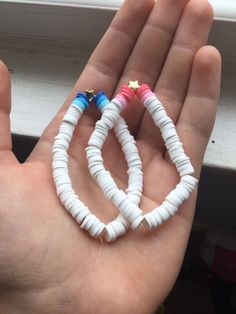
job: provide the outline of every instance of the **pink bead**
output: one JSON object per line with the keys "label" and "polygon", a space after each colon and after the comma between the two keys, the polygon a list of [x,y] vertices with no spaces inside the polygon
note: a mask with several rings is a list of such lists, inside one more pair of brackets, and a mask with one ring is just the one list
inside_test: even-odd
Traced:
{"label": "pink bead", "polygon": [[154,95],[153,94],[150,89],[150,87],[146,84],[144,84],[140,86],[141,87],[137,89],[136,92],[141,101],[143,102],[150,97]]}
{"label": "pink bead", "polygon": [[135,91],[127,86],[128,85],[125,85],[121,87],[121,93],[125,95],[128,99],[129,100],[131,100],[135,94]]}
{"label": "pink bead", "polygon": [[122,104],[124,110],[128,104],[128,102],[126,98],[120,93],[115,97],[119,102],[120,100],[121,105]]}
{"label": "pink bead", "polygon": [[125,85],[121,87],[120,95],[121,93],[122,95],[122,96],[126,97],[129,102],[133,97],[135,95],[135,91],[127,86],[128,85]]}
{"label": "pink bead", "polygon": [[143,97],[146,93],[151,91],[149,86],[147,84],[143,84],[136,90],[136,94],[140,97]]}
{"label": "pink bead", "polygon": [[121,102],[123,106],[124,109],[132,99],[135,93],[135,91],[130,88],[126,85],[125,85],[123,86],[122,86],[119,94],[117,94],[115,98]]}
{"label": "pink bead", "polygon": [[154,95],[153,92],[148,92],[140,99],[144,102],[148,99]]}

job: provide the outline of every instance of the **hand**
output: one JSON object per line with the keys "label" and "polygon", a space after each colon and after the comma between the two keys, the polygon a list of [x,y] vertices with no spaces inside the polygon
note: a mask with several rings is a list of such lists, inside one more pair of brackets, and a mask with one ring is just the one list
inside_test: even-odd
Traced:
{"label": "hand", "polygon": [[[205,0],[160,0],[156,3],[152,0],[127,0],[122,7],[91,57],[65,104],[42,135],[35,149],[24,164],[19,164],[11,150],[9,119],[10,103],[10,79],[4,64],[0,68],[0,215],[0,303],[1,313],[38,313],[80,313],[84,314],[97,313],[134,313],[138,314],[153,313],[166,297],[174,284],[181,266],[193,219],[197,192],[184,204],[176,215],[162,226],[153,232],[130,232],[124,237],[111,244],[92,239],[74,221],[59,202],[52,179],[51,154],[52,143],[66,109],[78,90],[90,89],[103,90],[111,97],[118,91],[120,86],[134,80],[149,84],[158,95],[177,127],[179,135],[199,177],[204,153],[214,122],[220,87],[220,55],[214,47],[205,46],[212,20],[212,9]],[[147,211],[159,205],[178,180],[175,168],[169,160],[159,132],[141,104],[137,100],[125,111],[124,116],[137,142],[143,162],[144,176],[144,193],[140,207]],[[80,197],[98,216],[107,222],[118,213],[103,195],[89,174],[84,150],[95,123],[101,114],[91,105],[79,122],[70,149],[70,170],[75,189]],[[126,162],[115,137],[111,132],[103,150],[106,166],[112,173],[121,188],[127,185]]]}

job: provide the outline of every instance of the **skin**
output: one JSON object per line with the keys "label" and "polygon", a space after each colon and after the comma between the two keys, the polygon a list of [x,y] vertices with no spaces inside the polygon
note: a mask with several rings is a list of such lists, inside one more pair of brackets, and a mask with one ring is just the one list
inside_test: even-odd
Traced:
{"label": "skin", "polygon": [[[92,239],[76,223],[64,209],[57,198],[52,178],[51,161],[52,142],[65,111],[77,91],[91,88],[104,91],[111,97],[118,91],[120,86],[134,80],[149,84],[158,95],[175,124],[184,147],[196,170],[195,176],[199,178],[204,154],[214,122],[220,87],[221,60],[218,51],[213,47],[205,46],[212,21],[212,9],[206,0],[160,0],[156,3],[152,0],[126,0],[94,52],[64,105],[42,135],[35,149],[24,164],[19,164],[11,150],[10,125],[9,117],[10,107],[10,78],[5,64],[0,64],[0,272],[0,306],[2,314],[62,313],[103,314],[109,313],[138,314],[154,313],[167,296],[174,285],[182,263],[193,220],[197,190],[180,209],[178,213],[161,227],[152,232],[142,229],[130,233],[111,244]],[[159,132],[137,99],[124,111],[124,116],[137,143],[143,161],[144,179],[144,192],[140,207],[147,212],[160,204],[179,179],[174,166],[170,162]],[[84,150],[95,123],[101,114],[91,105],[79,122],[70,147],[70,167],[72,180],[76,191],[93,212],[106,221],[116,216],[117,211],[104,197],[88,172]],[[122,189],[127,185],[126,162],[112,131],[103,149],[106,166]]]}

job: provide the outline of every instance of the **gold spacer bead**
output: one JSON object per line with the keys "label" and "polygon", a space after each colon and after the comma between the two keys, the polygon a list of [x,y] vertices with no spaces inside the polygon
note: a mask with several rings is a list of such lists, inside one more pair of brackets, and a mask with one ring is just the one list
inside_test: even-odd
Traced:
{"label": "gold spacer bead", "polygon": [[94,90],[85,90],[86,96],[88,97],[89,101],[91,101],[94,95]]}
{"label": "gold spacer bead", "polygon": [[138,80],[134,81],[130,81],[128,87],[133,90],[136,91],[140,86]]}

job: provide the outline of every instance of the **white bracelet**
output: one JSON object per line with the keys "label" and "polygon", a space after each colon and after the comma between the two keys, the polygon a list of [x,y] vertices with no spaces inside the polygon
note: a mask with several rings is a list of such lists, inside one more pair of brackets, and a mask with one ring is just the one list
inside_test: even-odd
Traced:
{"label": "white bracelet", "polygon": [[[114,181],[111,177],[109,172],[104,169],[100,164],[101,169],[101,177],[99,180],[96,176],[97,181],[104,193],[105,189],[103,178],[103,173],[110,177],[110,182],[113,180],[113,193],[110,199],[119,209],[122,215],[128,219],[132,225],[133,229],[137,228],[144,219],[151,229],[156,227],[172,216],[189,196],[197,184],[197,179],[190,175],[194,173],[194,170],[188,157],[184,151],[175,127],[171,119],[168,117],[164,108],[160,102],[147,85],[143,85],[141,87],[136,86],[138,96],[153,118],[155,123],[160,129],[168,152],[173,163],[174,163],[181,178],[175,189],[168,194],[161,206],[156,208],[144,216],[142,211],[137,205],[133,203],[125,193],[118,188]],[[99,151],[100,156],[101,154],[101,149],[105,140],[109,130],[113,127],[120,117],[120,113],[126,105],[127,97],[130,89],[126,87],[111,101],[111,105],[109,107],[102,115],[101,120],[96,123],[95,129],[90,138],[87,150],[96,147]],[[133,88],[136,82],[131,82],[129,87]],[[99,146],[96,139],[99,138]],[[89,159],[89,167],[92,165]],[[101,138],[101,134],[105,135]],[[103,163],[102,158],[101,163]]]}
{"label": "white bracelet", "polygon": [[[136,143],[133,137],[130,133],[124,119],[120,115],[114,126],[115,133],[124,153],[128,166],[128,187],[126,192],[131,202],[138,205],[142,196],[143,180],[142,164],[136,144]],[[104,126],[100,121],[96,123],[96,125],[98,131],[94,136],[89,139],[92,146],[87,147],[86,150],[89,168],[91,175],[96,179],[103,191],[107,199],[112,200],[116,191],[116,184],[108,171],[104,167],[100,149],[102,144],[107,136],[109,132],[103,132]],[[108,242],[115,240],[119,236],[125,233],[125,232],[129,226],[129,221],[120,214],[117,218],[105,226],[105,237]],[[103,92],[99,92],[93,99],[96,105],[102,113],[110,109],[111,103]],[[133,98],[134,92],[129,93],[129,101]]]}
{"label": "white bracelet", "polygon": [[69,145],[73,135],[74,130],[83,112],[89,104],[88,99],[85,94],[79,93],[70,106],[65,115],[60,126],[59,131],[54,140],[52,152],[53,152],[53,160],[52,165],[53,173],[53,177],[58,197],[66,209],[78,223],[82,229],[88,230],[89,234],[94,237],[99,237],[103,232],[105,225],[94,215],[92,215],[89,209],[78,197],[73,189],[71,180],[69,175],[68,164],[69,160],[68,151]]}
{"label": "white bracelet", "polygon": [[[79,93],[67,111],[64,117],[57,136],[55,138],[53,146],[53,176],[57,192],[61,202],[67,210],[75,219],[79,223],[81,228],[87,230],[92,237],[99,237],[105,231],[104,236],[108,242],[113,241],[118,237],[124,234],[129,226],[128,220],[121,215],[106,225],[99,220],[96,216],[92,214],[88,207],[82,202],[73,190],[68,168],[68,148],[75,128],[85,108],[88,106],[89,100],[85,94]],[[124,120],[120,118],[115,128],[116,135],[121,144],[127,160],[129,168],[129,183],[127,191],[132,202],[139,203],[142,193],[143,179],[142,168],[142,164],[133,138],[130,134]],[[99,138],[96,139],[95,147],[87,150],[88,159],[91,161],[90,171],[98,180],[101,179],[105,189],[105,193],[108,199],[112,197],[113,191],[113,187],[110,183],[108,172],[101,172],[99,164],[102,159],[101,155],[96,147],[99,142]],[[95,99],[98,107],[101,111],[105,110],[106,106],[109,102],[103,93],[98,94]],[[136,159],[130,158],[131,154],[136,157]]]}

